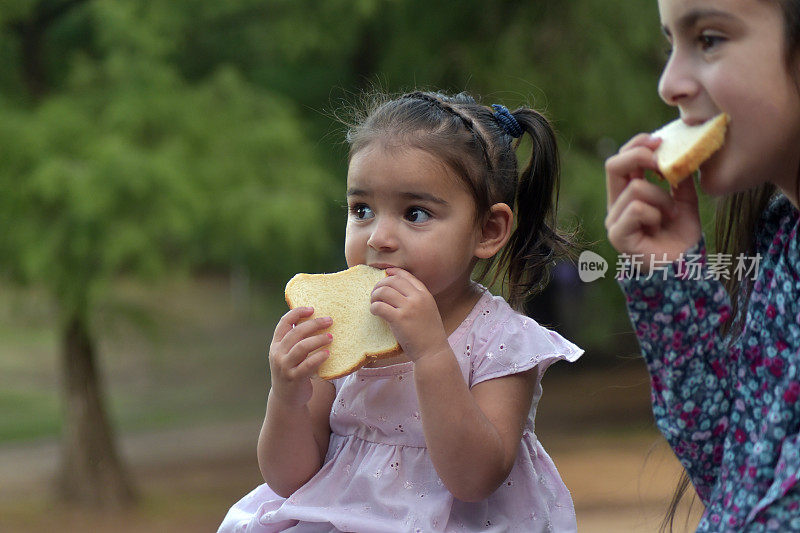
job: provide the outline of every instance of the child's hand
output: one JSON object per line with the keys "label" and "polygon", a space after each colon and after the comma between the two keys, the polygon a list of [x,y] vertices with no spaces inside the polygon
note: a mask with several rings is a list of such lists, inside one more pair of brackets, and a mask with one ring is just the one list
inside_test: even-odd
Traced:
{"label": "child's hand", "polygon": [[321,364],[329,357],[328,350],[320,350],[310,355],[309,354],[331,343],[333,337],[328,333],[319,333],[331,325],[333,319],[325,317],[299,322],[313,314],[313,307],[299,307],[289,311],[278,322],[269,351],[269,359],[272,387],[271,394],[290,405],[297,406],[305,405],[310,401],[313,390],[311,379]]}
{"label": "child's hand", "polygon": [[386,270],[388,276],[377,283],[372,293],[370,310],[375,315],[386,320],[406,356],[414,362],[425,356],[434,354],[450,348],[439,311],[435,299],[423,283],[408,272],[399,268],[390,268]]}
{"label": "child's hand", "polygon": [[616,250],[621,253],[641,255],[644,261],[643,272],[649,272],[651,256],[660,261],[665,258],[670,261],[678,259],[680,255],[701,239],[701,228],[697,196],[692,177],[687,178],[668,193],[658,186],[644,179],[644,174],[647,169],[658,171],[654,151],[660,145],[661,140],[648,134],[640,134],[631,139],[619,152],[606,161],[607,201],[608,213],[605,222],[609,240]]}

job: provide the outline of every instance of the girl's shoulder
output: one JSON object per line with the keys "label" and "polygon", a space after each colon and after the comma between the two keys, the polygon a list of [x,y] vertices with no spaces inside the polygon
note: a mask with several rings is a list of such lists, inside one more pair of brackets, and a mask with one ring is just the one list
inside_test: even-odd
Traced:
{"label": "girl's shoulder", "polygon": [[759,218],[758,230],[759,242],[764,238],[768,238],[767,242],[771,241],[775,234],[780,231],[784,232],[791,231],[797,224],[800,217],[800,212],[785,195],[781,193],[774,196],[769,202]]}
{"label": "girl's shoulder", "polygon": [[514,310],[502,296],[493,294],[486,288],[481,286],[483,293],[467,318],[461,325],[463,333],[469,332],[473,336],[481,339],[491,337],[508,335],[509,333],[520,329],[525,330],[531,327],[538,327],[537,323],[532,319]]}
{"label": "girl's shoulder", "polygon": [[777,194],[769,202],[759,218],[756,229],[755,242],[755,251],[761,259],[762,268],[772,269],[777,268],[779,264],[796,269],[800,268],[800,235],[797,228],[800,223],[800,212],[784,194]]}
{"label": "girl's shoulder", "polygon": [[583,350],[556,332],[541,325],[533,319],[514,310],[510,306],[501,296],[493,295],[487,292],[476,305],[473,319],[463,340],[464,355],[471,361],[473,379],[471,385],[489,378],[523,371],[538,365],[548,366],[552,362],[559,359],[573,361],[582,355]]}

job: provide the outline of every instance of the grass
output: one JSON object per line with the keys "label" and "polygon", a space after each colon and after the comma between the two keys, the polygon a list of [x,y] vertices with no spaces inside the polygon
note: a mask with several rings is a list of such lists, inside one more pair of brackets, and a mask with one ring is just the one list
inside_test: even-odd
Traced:
{"label": "grass", "polygon": [[[206,278],[202,279],[173,279],[154,286],[143,285],[124,280],[118,282],[96,311],[91,325],[97,341],[98,363],[108,410],[114,426],[122,432],[195,424],[201,421],[257,416],[262,411],[268,385],[265,349],[277,320],[284,311],[282,292],[258,287],[246,302],[232,297],[226,279]],[[0,443],[59,436],[61,411],[58,328],[55,307],[44,294],[0,285]]]}
{"label": "grass", "polygon": [[57,396],[46,391],[26,390],[0,390],[0,413],[4,413],[0,418],[0,442],[31,439],[51,435],[60,431],[60,414]]}

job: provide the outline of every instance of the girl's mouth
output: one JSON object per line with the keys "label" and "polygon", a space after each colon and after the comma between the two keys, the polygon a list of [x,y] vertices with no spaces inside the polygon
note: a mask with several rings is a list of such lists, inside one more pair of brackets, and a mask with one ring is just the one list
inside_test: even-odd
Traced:
{"label": "girl's mouth", "polygon": [[395,268],[396,266],[391,264],[385,263],[373,263],[368,265],[371,266],[371,267],[381,269],[383,270],[389,268]]}

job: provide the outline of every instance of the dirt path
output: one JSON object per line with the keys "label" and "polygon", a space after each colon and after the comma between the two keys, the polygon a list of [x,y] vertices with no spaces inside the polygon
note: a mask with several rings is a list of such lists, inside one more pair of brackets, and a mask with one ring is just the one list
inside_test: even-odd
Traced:
{"label": "dirt path", "polygon": [[214,531],[229,504],[260,480],[254,452],[260,424],[258,419],[191,428],[173,429],[122,436],[119,440],[122,454],[130,467],[140,495],[140,504],[134,511],[118,512],[81,512],[53,502],[49,489],[58,466],[58,444],[51,441],[11,445],[0,448],[0,532],[83,532],[87,531],[128,533],[202,531]]}
{"label": "dirt path", "polygon": [[[594,436],[579,439],[571,445],[576,438],[565,437],[554,441],[559,451],[552,455],[565,482],[572,492],[580,531],[599,532],[640,532],[657,531],[665,512],[667,504],[678,481],[681,469],[673,454],[656,433],[652,432],[631,436]],[[688,512],[688,505],[684,505],[677,515],[680,519],[676,524],[676,531],[694,531],[702,507],[696,503],[687,526],[682,523]]]}
{"label": "dirt path", "polygon": [[[58,447],[56,442],[39,442],[0,447],[0,531],[6,533],[60,532],[171,533],[214,531],[230,505],[261,481],[255,456],[255,447],[261,420],[252,419],[233,422],[124,435],[120,439],[122,454],[130,467],[142,498],[135,511],[108,513],[88,513],[53,504],[49,488],[58,465]],[[681,470],[668,447],[653,428],[649,413],[648,384],[640,364],[626,363],[610,371],[573,373],[566,368],[545,378],[544,393],[537,418],[537,433],[573,495],[580,532],[656,532]],[[675,531],[693,531],[698,518],[699,506],[695,505],[692,517],[685,528],[682,513]]]}
{"label": "dirt path", "polygon": [[[124,454],[132,468],[142,496],[142,504],[136,511],[112,513],[83,513],[50,503],[47,488],[57,466],[57,447],[54,442],[0,449],[0,531],[21,533],[46,531],[77,532],[90,531],[132,533],[200,531],[214,531],[229,505],[260,481],[253,449],[259,426],[259,420],[127,436],[122,439]],[[549,449],[566,483],[572,492],[581,532],[656,531],[679,470],[666,446],[656,444],[659,438],[653,433],[610,436],[569,434],[554,435],[544,445]]]}

